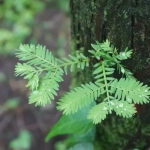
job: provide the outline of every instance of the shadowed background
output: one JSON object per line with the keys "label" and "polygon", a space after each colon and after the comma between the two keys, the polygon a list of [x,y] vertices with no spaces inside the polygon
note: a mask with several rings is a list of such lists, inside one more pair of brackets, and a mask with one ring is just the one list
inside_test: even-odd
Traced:
{"label": "shadowed background", "polygon": [[15,52],[19,47],[20,44],[38,44],[45,45],[48,49],[52,51],[53,55],[60,58],[67,55],[70,50],[70,29],[69,6],[69,0],[42,0],[44,1],[37,0],[33,1],[27,0],[0,0],[0,150],[64,150],[63,145],[58,142],[64,138],[62,137],[53,138],[53,139],[47,143],[44,142],[44,138],[50,130],[50,129],[59,118],[62,114],[55,109],[57,99],[65,93],[69,88],[70,76],[64,76],[64,82],[62,82],[58,96],[51,104],[44,107],[36,107],[33,105],[28,105],[28,97],[30,93],[26,87],[26,81],[19,77],[16,78],[14,75],[14,68],[18,60],[15,56]]}

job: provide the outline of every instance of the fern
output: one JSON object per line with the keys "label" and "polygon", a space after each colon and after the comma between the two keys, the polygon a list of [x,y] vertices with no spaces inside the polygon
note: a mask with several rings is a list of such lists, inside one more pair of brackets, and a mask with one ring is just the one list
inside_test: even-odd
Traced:
{"label": "fern", "polygon": [[[78,68],[84,69],[84,67],[89,65],[89,59],[82,54],[80,54],[76,57],[69,55],[70,59],[66,58],[62,60],[58,59],[53,56],[51,52],[44,47],[39,45],[38,46],[30,45],[21,45],[18,50],[16,54],[16,55],[20,60],[26,62],[22,64],[20,63],[16,64],[15,73],[16,76],[20,75],[25,77],[23,78],[28,80],[28,84],[26,86],[32,91],[29,98],[29,103],[35,103],[36,106],[44,106],[49,103],[54,99],[54,96],[57,96],[57,92],[56,92],[59,88],[59,82],[63,81],[62,77],[65,71],[66,75],[68,66],[70,66],[70,71],[74,71],[76,66]],[[63,71],[62,67],[63,68],[65,69]]]}
{"label": "fern", "polygon": [[[69,69],[71,72],[76,70],[77,68],[82,69],[89,66],[89,64],[94,62],[93,69],[94,67],[93,74],[94,82],[90,82],[77,87],[64,95],[58,102],[57,109],[63,111],[64,114],[67,115],[74,113],[81,109],[88,106],[95,101],[97,101],[97,105],[92,108],[88,113],[87,118],[93,121],[94,125],[100,122],[106,118],[108,114],[110,114],[114,111],[117,115],[128,118],[134,115],[136,111],[134,104],[141,104],[149,102],[150,94],[150,87],[136,80],[133,75],[125,66],[121,64],[122,61],[130,58],[133,52],[127,48],[123,51],[119,52],[107,39],[106,42],[101,43],[91,44],[93,50],[89,50],[90,56],[89,58],[85,56],[81,53],[75,56],[71,55],[67,58],[58,59],[53,56],[51,52],[44,47],[39,45],[38,46],[30,45],[21,45],[16,55],[23,63],[17,63],[15,70],[15,76],[24,76],[24,80],[25,79],[29,80],[26,86],[32,91],[29,98],[29,103],[35,103],[36,106],[44,106],[49,103],[54,99],[57,94],[56,90],[59,90],[59,83],[64,80],[62,77],[64,73],[67,74]],[[116,67],[118,71],[121,75],[122,73],[122,78],[118,79],[114,78],[114,72]]]}
{"label": "fern", "polygon": [[102,94],[105,92],[104,87],[102,84],[101,87],[98,86],[93,83],[88,83],[90,84],[88,84],[83,85],[82,83],[81,87],[78,87],[73,90],[65,95],[66,96],[62,97],[58,103],[59,106],[57,108],[60,110],[64,110],[64,114],[68,114],[77,112],[78,110],[83,108],[85,107],[95,100]]}
{"label": "fern", "polygon": [[62,58],[62,60],[58,60],[60,64],[59,67],[63,67],[64,69],[65,74],[67,74],[68,70],[69,65],[70,66],[70,70],[71,72],[75,71],[76,68],[79,68],[84,69],[84,68],[89,66],[89,58],[85,57],[83,54],[79,54],[78,56],[77,54],[77,57],[70,55],[69,54],[70,59],[66,58]]}
{"label": "fern", "polygon": [[124,100],[128,102],[129,103],[135,102],[133,103],[138,104],[140,103],[143,104],[143,103],[147,103],[149,102],[150,90],[149,90],[150,88],[145,85],[145,86],[141,83],[140,82],[135,80],[136,79],[126,79],[122,78],[118,81],[116,78],[113,82],[110,83],[111,90],[114,94],[115,92],[115,98],[119,99],[120,100]]}
{"label": "fern", "polygon": [[108,108],[108,103],[104,102],[101,103],[92,108],[89,113],[88,118],[89,120],[90,118],[93,122],[94,123],[96,124],[100,122],[105,119],[108,113],[109,113]]}
{"label": "fern", "polygon": [[19,50],[16,54],[16,55],[19,59],[23,61],[27,61],[26,64],[32,65],[36,67],[37,66],[44,69],[48,69],[53,67],[54,69],[57,65],[57,61],[53,56],[51,52],[44,47],[43,47],[39,45],[38,46],[32,45],[20,45]]}
{"label": "fern", "polygon": [[59,88],[59,84],[57,83],[60,82],[63,80],[61,76],[63,72],[61,71],[63,70],[58,69],[57,70],[49,72],[43,77],[40,80],[38,89],[32,92],[29,98],[29,102],[30,104],[35,103],[37,107],[38,106],[44,106],[49,103],[51,103],[51,99],[52,101],[57,94],[56,92]]}

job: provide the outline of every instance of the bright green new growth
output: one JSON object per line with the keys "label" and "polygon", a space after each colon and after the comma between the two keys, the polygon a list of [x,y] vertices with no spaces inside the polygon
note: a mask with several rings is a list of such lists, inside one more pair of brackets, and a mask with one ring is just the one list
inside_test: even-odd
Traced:
{"label": "bright green new growth", "polygon": [[[102,43],[97,42],[91,45],[94,50],[89,50],[89,53],[92,53],[90,59],[82,54],[79,54],[76,56],[69,55],[70,58],[56,59],[46,48],[41,46],[27,45],[21,45],[16,55],[20,60],[25,61],[23,64],[19,63],[16,66],[15,72],[16,76],[20,75],[29,81],[27,85],[32,92],[29,98],[29,104],[34,103],[36,105],[44,106],[52,101],[57,94],[56,92],[59,88],[59,82],[63,81],[62,76],[65,72],[66,75],[69,65],[71,72],[78,68],[83,69],[89,66],[89,63],[94,63],[94,67],[93,76],[96,82],[91,82],[86,84],[82,84],[81,86],[74,89],[69,92],[59,100],[57,108],[58,110],[62,110],[65,115],[77,112],[80,109],[82,109],[87,106],[94,101],[98,100],[101,102],[93,107],[88,114],[87,118],[92,120],[96,124],[100,122],[106,118],[107,114],[111,114],[113,110],[118,115],[124,117],[129,117],[133,116],[136,112],[134,104],[139,104],[148,103],[150,94],[150,88],[138,81],[133,77],[132,73],[121,64],[121,61],[130,58],[132,53],[132,50],[125,49],[123,52],[118,52],[106,39],[106,42]],[[114,73],[115,67],[121,74],[122,72],[123,77],[119,79],[114,78]]]}
{"label": "bright green new growth", "polygon": [[[24,76],[24,79],[28,79],[28,84],[26,85],[32,92],[30,95],[29,100],[29,104],[34,103],[37,105],[45,106],[46,104],[51,103],[51,102],[57,94],[56,92],[59,88],[59,82],[63,81],[62,76],[64,72],[67,74],[67,68],[70,64],[70,70],[73,72],[76,66],[84,69],[85,65],[88,65],[88,59],[84,56],[82,54],[78,56],[78,58],[75,57],[70,55],[70,59],[65,58],[61,60],[54,58],[52,54],[45,47],[39,46],[35,47],[34,45],[27,46],[29,45],[21,45],[18,52],[16,54],[17,57],[21,60],[26,62],[22,64],[18,63],[15,70],[15,74],[18,76],[19,75]],[[60,68],[63,67],[64,71]]]}

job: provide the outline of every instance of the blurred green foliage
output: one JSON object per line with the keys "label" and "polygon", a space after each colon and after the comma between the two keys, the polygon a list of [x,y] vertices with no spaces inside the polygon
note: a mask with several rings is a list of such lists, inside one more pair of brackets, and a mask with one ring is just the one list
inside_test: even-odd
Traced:
{"label": "blurred green foliage", "polygon": [[58,0],[58,7],[64,11],[67,12],[69,12],[69,1],[71,0]]}
{"label": "blurred green foliage", "polygon": [[51,8],[58,8],[58,9],[63,11],[67,13],[69,12],[69,4],[70,0],[44,0],[47,5],[46,6],[46,7]]}
{"label": "blurred green foliage", "polygon": [[[22,43],[28,42],[29,43],[28,39],[32,32],[32,29],[33,25],[36,25],[35,19],[35,15],[40,12],[46,8],[48,9],[55,8],[61,9],[63,11],[68,13],[69,11],[69,1],[71,0],[43,0],[45,1],[37,0],[32,1],[28,0],[0,0],[0,47],[0,54],[13,54],[15,49]],[[36,41],[36,39],[32,37],[32,41]]]}
{"label": "blurred green foliage", "polygon": [[18,107],[19,103],[20,103],[20,99],[18,98],[11,98],[6,101],[4,106],[8,109],[16,109],[14,108]]}
{"label": "blurred green foliage", "polygon": [[0,83],[5,81],[6,79],[6,75],[2,72],[0,72]]}
{"label": "blurred green foliage", "polygon": [[44,3],[39,0],[30,1],[28,0],[4,0],[6,1],[2,1],[0,5],[0,36],[0,53],[5,54],[9,54],[13,53],[13,50],[17,48],[20,43],[24,43],[25,39],[31,34],[32,29],[31,27],[34,23],[34,18],[36,14],[44,8]]}
{"label": "blurred green foliage", "polygon": [[[22,42],[23,43],[35,43],[37,42],[36,35],[32,36],[33,31],[33,27],[36,26],[36,15],[40,13],[46,9],[50,10],[51,9],[63,10],[61,11],[64,12],[68,13],[69,11],[69,0],[42,0],[44,1],[38,0],[31,1],[29,0],[0,0],[0,51],[0,55],[12,55]],[[19,133],[18,137],[9,142],[9,147],[11,150],[22,149],[27,150],[31,148],[32,137],[30,132],[27,130],[20,130]],[[1,108],[0,115],[9,110],[14,110],[19,106],[21,98],[9,98],[0,108]],[[55,42],[58,43],[58,52],[60,48],[61,54],[65,55],[64,49],[61,48],[66,46],[65,45],[65,39],[62,37],[58,37],[58,41]],[[1,70],[0,75],[0,83],[4,82],[7,80],[7,76]],[[49,41],[53,38],[51,34],[52,33],[48,33],[44,36],[46,37],[47,36]],[[41,23],[48,26],[50,25],[45,23],[47,22],[43,22]],[[59,148],[62,145],[58,145]]]}
{"label": "blurred green foliage", "polygon": [[31,147],[32,137],[31,133],[27,130],[23,129],[24,130],[21,130],[18,137],[10,142],[9,147],[13,150],[20,150],[18,149],[29,150]]}
{"label": "blurred green foliage", "polygon": [[67,145],[65,143],[61,142],[57,142],[55,145],[55,149],[58,150],[66,150],[67,149]]}

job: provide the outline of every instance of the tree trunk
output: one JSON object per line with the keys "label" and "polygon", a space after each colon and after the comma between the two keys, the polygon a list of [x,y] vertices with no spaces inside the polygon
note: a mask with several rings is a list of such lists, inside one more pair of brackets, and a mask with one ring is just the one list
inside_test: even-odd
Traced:
{"label": "tree trunk", "polygon": [[[106,39],[109,39],[113,45],[119,49],[119,51],[123,50],[127,47],[133,49],[134,53],[132,57],[128,62],[124,62],[127,66],[134,74],[137,79],[143,82],[148,85],[150,85],[150,58],[149,60],[150,52],[150,1],[146,0],[71,0],[70,4],[72,24],[72,39],[74,47],[74,53],[78,50],[83,52],[87,56],[89,55],[87,50],[91,49],[91,43],[93,43],[97,40],[101,42]],[[143,150],[150,148],[150,127],[149,122],[150,109],[149,105],[136,105],[137,110],[137,114],[133,117],[128,119],[123,119],[115,115],[116,114],[110,116],[105,120],[101,124],[97,125],[96,130],[95,149],[108,150],[130,150],[136,148]],[[75,74],[78,79],[77,83],[86,82],[92,80],[91,71],[93,66],[89,66],[92,67],[83,71],[85,72],[78,72]]]}

